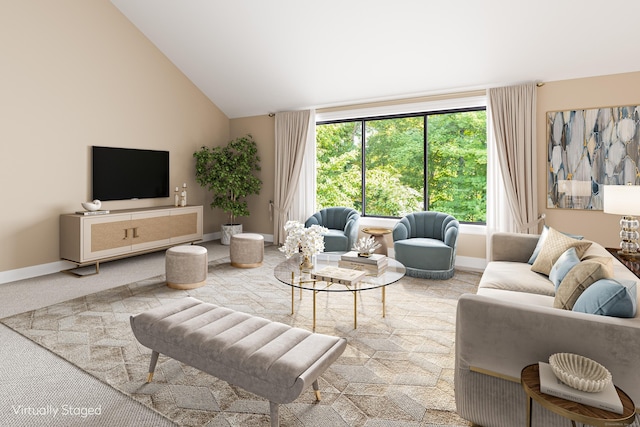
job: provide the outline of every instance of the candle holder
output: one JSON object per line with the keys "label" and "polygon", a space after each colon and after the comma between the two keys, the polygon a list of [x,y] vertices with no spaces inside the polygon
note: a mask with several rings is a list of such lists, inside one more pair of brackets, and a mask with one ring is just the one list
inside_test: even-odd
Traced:
{"label": "candle holder", "polygon": [[187,206],[187,184],[185,183],[183,183],[183,189],[181,193],[180,206]]}

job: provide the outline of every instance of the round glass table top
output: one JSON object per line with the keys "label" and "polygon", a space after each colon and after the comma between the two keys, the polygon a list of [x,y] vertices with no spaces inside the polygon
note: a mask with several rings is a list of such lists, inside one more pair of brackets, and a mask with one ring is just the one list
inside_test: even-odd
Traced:
{"label": "round glass table top", "polygon": [[319,288],[314,285],[321,281],[314,281],[311,277],[312,274],[328,266],[337,267],[343,253],[341,252],[324,252],[313,257],[313,268],[307,272],[302,272],[300,268],[301,258],[298,254],[285,261],[282,262],[275,267],[274,274],[277,279],[283,283],[296,288],[327,292],[351,292],[355,290],[359,291],[378,288],[386,286],[396,282],[404,276],[406,271],[404,265],[392,258],[387,258],[388,264],[386,268],[381,274],[368,273],[357,284],[350,286],[337,283],[327,283],[327,287]]}

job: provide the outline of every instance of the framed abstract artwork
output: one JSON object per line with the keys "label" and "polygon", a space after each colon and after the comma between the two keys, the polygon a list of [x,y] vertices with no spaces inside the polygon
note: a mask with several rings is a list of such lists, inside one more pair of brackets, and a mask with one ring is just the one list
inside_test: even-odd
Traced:
{"label": "framed abstract artwork", "polygon": [[547,112],[547,208],[603,210],[602,186],[607,185],[640,184],[640,106],[619,106],[593,109]]}

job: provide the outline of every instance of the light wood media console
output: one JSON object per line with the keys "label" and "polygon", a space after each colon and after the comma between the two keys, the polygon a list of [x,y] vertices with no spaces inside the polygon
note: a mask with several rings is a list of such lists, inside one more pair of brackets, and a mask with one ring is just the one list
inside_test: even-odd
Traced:
{"label": "light wood media console", "polygon": [[60,258],[75,263],[79,267],[95,264],[95,274],[99,273],[99,263],[101,262],[155,251],[182,243],[191,243],[202,240],[203,232],[203,206],[164,207],[118,210],[102,215],[64,214],[60,216]]}

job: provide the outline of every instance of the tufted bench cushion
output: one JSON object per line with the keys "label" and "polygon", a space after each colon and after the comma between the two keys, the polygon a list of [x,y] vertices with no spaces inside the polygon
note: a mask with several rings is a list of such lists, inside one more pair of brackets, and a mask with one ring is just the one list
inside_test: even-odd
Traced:
{"label": "tufted bench cushion", "polygon": [[149,373],[150,382],[159,353],[164,354],[242,388],[270,401],[272,427],[278,425],[278,404],[293,402],[311,383],[319,399],[317,379],[343,352],[346,347],[346,339],[315,333],[226,308],[202,302],[190,296],[155,308],[131,317],[131,326],[136,339],[143,345],[153,350]]}

